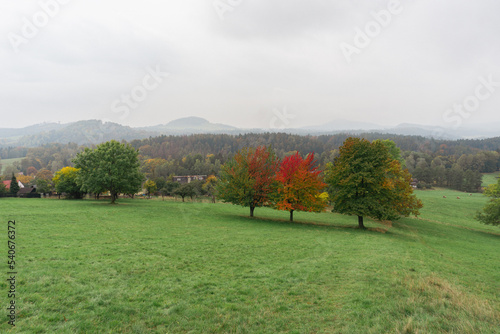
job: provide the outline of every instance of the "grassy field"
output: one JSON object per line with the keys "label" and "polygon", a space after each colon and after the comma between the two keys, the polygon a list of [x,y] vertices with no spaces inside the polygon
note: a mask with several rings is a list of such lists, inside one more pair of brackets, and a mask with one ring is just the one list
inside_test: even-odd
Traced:
{"label": "grassy field", "polygon": [[483,177],[482,186],[485,187],[491,184],[496,184],[500,175],[500,172],[497,172],[493,173],[489,173],[483,174]]}
{"label": "grassy field", "polygon": [[14,158],[12,159],[1,159],[0,162],[1,166],[0,167],[0,175],[4,174],[3,173],[3,171],[7,166],[11,166],[14,162],[19,161],[25,158]]}
{"label": "grassy field", "polygon": [[[80,201],[33,199],[0,199],[0,214],[5,226],[8,219],[17,219],[17,286],[18,324],[14,330],[4,320],[0,326],[1,333],[332,333],[497,333],[500,326],[500,263],[498,259],[500,228],[478,224],[472,219],[473,213],[484,205],[486,198],[447,190],[417,191],[425,206],[419,219],[409,218],[396,222],[379,223],[367,220],[368,231],[358,230],[356,218],[326,213],[321,214],[295,213],[296,223],[288,223],[288,213],[258,208],[254,219],[248,218],[248,209],[225,204],[210,204],[153,200],[121,200],[115,207],[104,201]],[[7,313],[7,228],[0,236],[4,256],[0,292],[3,312]]]}

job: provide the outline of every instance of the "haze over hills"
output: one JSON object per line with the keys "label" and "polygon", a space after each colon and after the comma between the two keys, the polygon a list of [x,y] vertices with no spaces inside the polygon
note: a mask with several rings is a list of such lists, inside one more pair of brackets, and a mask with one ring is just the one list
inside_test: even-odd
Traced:
{"label": "haze over hills", "polygon": [[146,127],[136,128],[146,131],[164,134],[183,134],[190,133],[188,134],[201,133],[220,133],[237,131],[238,133],[239,129],[232,126],[221,124],[211,123],[207,120],[203,118],[197,117],[186,117],[184,118],[176,119],[164,125],[158,125]]}
{"label": "haze over hills", "polygon": [[382,130],[386,127],[376,124],[367,122],[359,122],[351,121],[343,119],[336,119],[338,120],[331,121],[320,125],[305,127],[301,127],[300,129],[311,131],[316,131],[320,132],[325,131],[362,130],[375,131]]}
{"label": "haze over hills", "polygon": [[0,128],[0,139],[25,136],[28,135],[37,134],[43,132],[47,132],[60,129],[66,125],[58,123],[41,123],[21,128]]}
{"label": "haze over hills", "polygon": [[114,123],[109,122],[105,123],[99,120],[86,120],[72,123],[63,124],[55,123],[45,123],[18,129],[0,129],[0,146],[23,146],[30,147],[42,145],[50,143],[67,143],[72,142],[80,145],[84,144],[104,142],[112,139],[121,140],[129,140],[147,138],[151,133]]}
{"label": "haze over hills", "polygon": [[[85,144],[96,144],[113,139],[118,140],[129,140],[147,138],[151,136],[168,135],[183,135],[207,133],[218,134],[229,134],[234,135],[248,133],[281,132],[303,135],[313,135],[346,133],[358,134],[372,132],[402,135],[414,135],[444,139],[483,138],[500,136],[500,130],[495,130],[486,131],[479,125],[467,128],[454,129],[414,124],[401,124],[395,127],[385,127],[377,124],[364,122],[354,122],[346,120],[338,120],[322,124],[323,125],[286,129],[243,129],[224,124],[212,123],[201,117],[186,117],[171,121],[167,124],[136,128],[110,122],[104,123],[99,120],[85,120],[67,124],[53,123],[43,123],[17,129],[13,128],[0,128],[0,146],[23,146],[30,147],[53,143],[64,143],[72,142],[80,145]],[[500,124],[495,128],[500,129]]]}

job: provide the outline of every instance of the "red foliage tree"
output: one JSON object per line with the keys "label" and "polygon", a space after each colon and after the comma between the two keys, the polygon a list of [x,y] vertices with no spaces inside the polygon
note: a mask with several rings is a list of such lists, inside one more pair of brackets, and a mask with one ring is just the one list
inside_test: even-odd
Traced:
{"label": "red foliage tree", "polygon": [[32,176],[36,175],[37,173],[38,172],[36,168],[32,166],[31,166],[27,168],[27,175]]}
{"label": "red foliage tree", "polygon": [[290,212],[290,221],[293,221],[293,212],[296,211],[320,212],[326,207],[326,203],[319,196],[326,185],[322,180],[321,171],[315,166],[314,153],[309,154],[304,160],[297,152],[296,154],[286,157],[281,163],[276,178],[278,182],[276,197],[276,208],[279,210],[285,210]]}
{"label": "red foliage tree", "polygon": [[217,187],[218,197],[224,201],[243,206],[250,207],[250,216],[253,217],[255,207],[267,206],[270,201],[270,197],[274,189],[273,185],[278,163],[277,159],[272,151],[265,147],[260,147],[256,148],[246,148],[241,150],[227,163],[223,166]]}

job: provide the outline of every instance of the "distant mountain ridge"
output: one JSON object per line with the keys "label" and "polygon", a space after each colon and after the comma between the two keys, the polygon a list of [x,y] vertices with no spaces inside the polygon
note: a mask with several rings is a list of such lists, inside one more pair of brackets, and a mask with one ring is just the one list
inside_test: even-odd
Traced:
{"label": "distant mountain ridge", "polygon": [[18,128],[0,128],[0,138],[18,137],[20,136],[29,135],[35,133],[50,131],[59,129],[65,125],[58,123],[41,123],[22,128],[16,129]]}
{"label": "distant mountain ridge", "polygon": [[159,125],[139,128],[137,129],[165,134],[165,133],[174,134],[187,134],[210,133],[221,133],[239,131],[239,129],[235,127],[227,125],[221,124],[211,123],[207,120],[203,118],[190,116],[192,117],[186,117],[174,120],[164,125]]}
{"label": "distant mountain ridge", "polygon": [[113,139],[120,140],[129,140],[146,138],[152,133],[148,133],[115,123],[104,123],[99,120],[87,120],[64,124],[54,123],[46,123],[27,127],[19,129],[0,129],[0,146],[24,146],[29,147],[38,146],[50,143],[67,143],[72,142],[80,145],[87,144],[96,144]]}
{"label": "distant mountain ridge", "polygon": [[11,146],[19,146],[32,147],[52,143],[60,143],[64,144],[71,142],[81,145],[86,144],[98,144],[112,139],[119,140],[127,140],[142,139],[162,135],[183,135],[207,133],[212,134],[223,134],[236,135],[250,133],[281,132],[302,135],[323,135],[343,133],[359,134],[373,132],[387,134],[412,135],[445,139],[481,138],[500,136],[500,131],[485,131],[479,127],[475,128],[446,129],[438,126],[429,126],[404,123],[397,126],[388,128],[373,123],[363,122],[356,122],[345,120],[337,120],[320,125],[289,129],[243,129],[223,124],[212,123],[201,117],[185,117],[171,121],[167,124],[135,128],[111,122],[104,123],[99,120],[84,120],[66,124],[54,123],[41,123],[18,129],[8,128],[0,128],[0,147]]}
{"label": "distant mountain ridge", "polygon": [[366,122],[359,122],[351,121],[343,119],[339,119],[337,120],[331,121],[321,125],[313,126],[301,127],[300,129],[312,131],[341,131],[346,130],[344,131],[353,130],[371,130],[371,131],[384,129],[384,127],[380,125],[372,123]]}

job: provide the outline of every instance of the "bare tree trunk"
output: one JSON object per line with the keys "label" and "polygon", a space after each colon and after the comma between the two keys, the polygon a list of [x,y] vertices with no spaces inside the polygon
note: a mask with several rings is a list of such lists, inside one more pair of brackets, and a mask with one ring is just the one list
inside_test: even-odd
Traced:
{"label": "bare tree trunk", "polygon": [[363,216],[358,216],[358,224],[360,229],[366,229],[363,222]]}
{"label": "bare tree trunk", "polygon": [[254,211],[255,207],[254,206],[250,206],[250,217],[254,217]]}
{"label": "bare tree trunk", "polygon": [[293,222],[293,214],[294,210],[290,210],[290,221]]}

